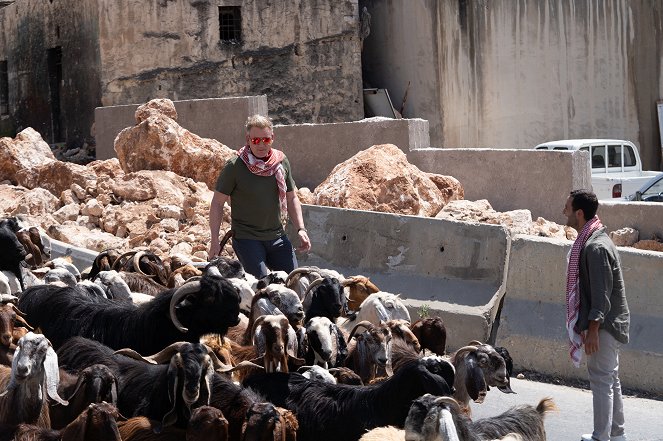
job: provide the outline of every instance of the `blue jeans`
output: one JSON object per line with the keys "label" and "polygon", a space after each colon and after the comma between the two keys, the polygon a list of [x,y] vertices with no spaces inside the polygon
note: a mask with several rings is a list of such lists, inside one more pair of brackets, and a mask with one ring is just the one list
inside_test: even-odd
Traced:
{"label": "blue jeans", "polygon": [[265,241],[249,239],[232,239],[232,246],[245,271],[251,274],[257,278],[261,278],[267,275],[270,271],[276,271],[281,270],[289,273],[298,266],[293,247],[287,236],[284,235],[274,240]]}

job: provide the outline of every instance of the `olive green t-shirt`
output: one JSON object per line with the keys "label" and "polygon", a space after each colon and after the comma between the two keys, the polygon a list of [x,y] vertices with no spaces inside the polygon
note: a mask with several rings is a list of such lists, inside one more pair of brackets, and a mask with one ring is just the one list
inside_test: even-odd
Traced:
{"label": "olive green t-shirt", "polygon": [[[229,196],[232,215],[232,223],[231,227],[237,239],[273,240],[283,235],[284,230],[280,220],[280,212],[278,194],[278,188],[275,176],[259,176],[252,174],[238,155],[227,161],[218,178],[215,189],[219,192]],[[297,188],[292,177],[290,165],[288,160],[285,156],[282,162],[284,170],[287,192],[293,191]]]}

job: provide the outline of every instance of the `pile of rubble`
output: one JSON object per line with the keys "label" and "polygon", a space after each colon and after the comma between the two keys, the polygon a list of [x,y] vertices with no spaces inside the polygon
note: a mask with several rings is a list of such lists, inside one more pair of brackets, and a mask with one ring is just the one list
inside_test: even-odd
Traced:
{"label": "pile of rubble", "polygon": [[[31,224],[40,225],[53,238],[97,251],[109,248],[125,250],[143,246],[162,256],[183,253],[204,261],[209,241],[208,210],[217,176],[225,163],[236,152],[217,141],[199,137],[178,125],[176,109],[170,100],[153,100],[136,109],[136,125],[120,132],[115,141],[116,159],[96,161],[83,165],[58,160],[37,132],[28,127],[14,138],[0,138],[0,217],[21,215]],[[327,179],[312,192],[306,188],[298,190],[302,203],[412,215],[435,217],[465,222],[479,222],[503,225],[513,233],[575,239],[575,230],[540,218],[533,220],[529,210],[496,212],[486,200],[465,201],[462,184],[452,177],[423,172],[408,162],[404,153],[392,144],[374,146],[337,165]],[[225,207],[224,226],[229,223],[229,208]],[[232,252],[229,246],[224,252]]]}

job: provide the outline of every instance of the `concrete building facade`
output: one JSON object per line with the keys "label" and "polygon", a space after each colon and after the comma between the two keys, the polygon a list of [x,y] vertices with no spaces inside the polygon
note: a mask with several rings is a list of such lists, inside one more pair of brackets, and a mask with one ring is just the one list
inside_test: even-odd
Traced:
{"label": "concrete building facade", "polygon": [[360,9],[366,8],[371,17],[370,33],[363,45],[364,80],[373,87],[387,88],[397,108],[407,94],[403,117],[427,119],[430,123],[432,145],[436,147],[467,148],[529,148],[549,140],[575,138],[606,138],[629,139],[638,145],[646,168],[661,170],[661,147],[657,119],[656,101],[663,97],[663,2],[652,0],[360,0]]}
{"label": "concrete building facade", "polygon": [[138,0],[19,0],[0,9],[0,93],[4,83],[7,91],[0,126],[0,135],[7,135],[29,126],[38,130],[46,141],[76,144],[94,137],[94,107],[144,103],[153,97],[176,100],[265,94],[269,96],[270,114],[277,123],[353,121],[363,117],[362,83],[358,7],[357,0],[275,0],[207,0],[142,2]]}

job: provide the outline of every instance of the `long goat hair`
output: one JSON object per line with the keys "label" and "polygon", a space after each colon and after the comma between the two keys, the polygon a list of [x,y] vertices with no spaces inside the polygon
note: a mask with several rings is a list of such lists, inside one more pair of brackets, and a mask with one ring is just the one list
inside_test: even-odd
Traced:
{"label": "long goat hair", "polygon": [[405,421],[412,401],[426,393],[438,395],[451,395],[454,376],[454,370],[451,364],[439,357],[427,357],[411,362],[392,377],[376,385],[364,386],[335,385],[308,380],[300,374],[292,373],[276,373],[257,375],[248,379],[244,384],[262,394],[275,405],[289,409],[297,415],[299,426],[297,437],[299,441],[313,441],[358,440],[363,433],[375,427],[391,425],[402,427]]}
{"label": "long goat hair", "polygon": [[139,306],[115,302],[107,299],[92,299],[75,288],[63,288],[45,285],[32,287],[26,290],[20,300],[19,307],[25,313],[30,324],[41,329],[57,350],[69,337],[80,336],[95,339],[114,349],[131,348],[142,354],[155,354],[170,344],[180,341],[198,342],[200,337],[207,333],[225,334],[229,327],[239,324],[239,295],[237,289],[212,269],[200,279],[186,284],[178,289],[172,289]]}

